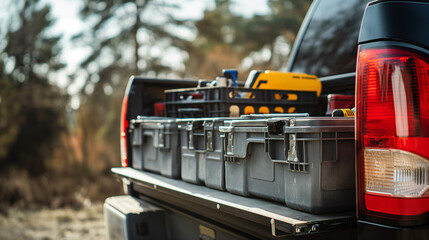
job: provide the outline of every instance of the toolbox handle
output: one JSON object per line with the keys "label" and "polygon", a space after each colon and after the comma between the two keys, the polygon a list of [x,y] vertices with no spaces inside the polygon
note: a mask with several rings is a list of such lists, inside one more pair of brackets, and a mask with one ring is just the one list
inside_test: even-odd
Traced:
{"label": "toolbox handle", "polygon": [[132,138],[131,143],[133,146],[137,146],[141,145],[143,141],[142,140],[143,136],[140,128],[133,128],[132,135],[131,133]]}
{"label": "toolbox handle", "polygon": [[189,149],[198,150],[205,150],[205,133],[204,128],[203,121],[199,121],[191,120],[186,125],[185,130],[186,128],[186,133],[188,136],[187,140],[188,142],[187,144]]}
{"label": "toolbox handle", "polygon": [[[276,163],[288,164],[287,157],[289,156],[287,155],[289,150],[289,134],[286,134],[286,133],[282,135],[282,140],[278,140],[280,139],[279,137],[275,138],[270,137],[269,133],[266,133],[265,140],[265,152],[267,152],[270,158],[271,162]],[[284,151],[281,151],[282,154],[278,155],[273,153],[278,146],[273,144],[274,142],[275,141],[281,141],[283,146]]]}
{"label": "toolbox handle", "polygon": [[154,131],[148,130],[143,130],[143,134],[141,135],[145,136],[149,136],[153,137],[154,135]]}
{"label": "toolbox handle", "polygon": [[226,131],[223,132],[222,131],[220,135],[223,139],[224,146],[225,152],[225,157],[244,158],[247,156],[249,143],[260,143],[265,144],[265,139],[259,138],[254,138],[250,137],[246,138],[245,143],[245,147],[241,147],[237,148],[235,146],[235,136],[234,132]]}

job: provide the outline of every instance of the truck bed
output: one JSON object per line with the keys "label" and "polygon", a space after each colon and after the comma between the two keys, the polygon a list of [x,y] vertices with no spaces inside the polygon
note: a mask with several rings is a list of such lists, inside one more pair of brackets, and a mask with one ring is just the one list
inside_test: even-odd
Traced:
{"label": "truck bed", "polygon": [[282,204],[253,198],[244,197],[208,188],[204,186],[196,185],[150,173],[128,168],[113,168],[112,172],[122,179],[131,183],[131,194],[142,199],[155,201],[159,206],[168,208],[172,206],[180,211],[214,221],[226,229],[233,230],[251,238],[274,239],[284,238],[291,239],[352,239],[355,235],[355,212],[317,215],[294,210]]}

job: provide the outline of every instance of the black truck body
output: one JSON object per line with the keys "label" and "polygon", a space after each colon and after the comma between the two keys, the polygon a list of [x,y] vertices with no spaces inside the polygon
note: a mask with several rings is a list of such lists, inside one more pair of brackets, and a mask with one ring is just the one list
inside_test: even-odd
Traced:
{"label": "black truck body", "polygon": [[[150,173],[134,169],[127,123],[139,115],[152,115],[154,102],[162,101],[166,89],[196,86],[197,82],[192,80],[168,80],[131,77],[125,94],[127,100],[123,107],[122,148],[129,149],[126,153],[127,167],[111,169],[113,173],[123,181],[126,193],[131,197],[165,209],[171,216],[180,214],[210,227],[213,231],[199,227],[199,239],[376,239],[380,238],[397,239],[429,239],[429,212],[424,210],[415,216],[392,216],[380,213],[370,214],[365,203],[363,180],[365,174],[360,160],[359,149],[363,149],[358,136],[356,146],[358,154],[356,158],[356,211],[331,214],[311,214],[291,209],[282,204],[251,198],[242,197]],[[356,57],[360,51],[367,49],[388,48],[409,50],[424,59],[429,58],[429,4],[425,1],[379,1],[371,2],[364,0],[315,0],[305,18],[292,51],[287,71],[294,72],[302,72],[319,76],[322,83],[322,97],[332,93],[357,94],[357,114],[363,114],[359,109],[361,87],[359,80],[362,78],[356,70],[362,62],[356,63]],[[168,230],[167,239],[194,237],[194,235],[177,235],[179,230]],[[165,228],[176,229],[170,225],[181,223],[171,218]],[[355,131],[359,131],[364,127],[360,122]],[[428,195],[423,195],[420,199],[427,199]],[[429,102],[420,102],[421,106]]]}

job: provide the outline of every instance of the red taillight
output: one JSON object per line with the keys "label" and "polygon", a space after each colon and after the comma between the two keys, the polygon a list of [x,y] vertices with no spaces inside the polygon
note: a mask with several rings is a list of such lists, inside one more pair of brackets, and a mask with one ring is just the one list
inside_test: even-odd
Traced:
{"label": "red taillight", "polygon": [[127,119],[127,113],[128,97],[129,96],[125,95],[123,100],[121,113],[121,117],[120,136],[120,141],[121,159],[121,163],[123,167],[128,167],[128,163],[127,144],[127,130],[129,125],[129,121]]}
{"label": "red taillight", "polygon": [[416,220],[424,214],[429,214],[429,65],[426,58],[411,51],[395,48],[391,49],[386,48],[382,49],[360,49],[358,57],[357,82],[356,89],[357,123],[356,132],[358,161],[359,201],[359,215],[376,217],[394,220]]}

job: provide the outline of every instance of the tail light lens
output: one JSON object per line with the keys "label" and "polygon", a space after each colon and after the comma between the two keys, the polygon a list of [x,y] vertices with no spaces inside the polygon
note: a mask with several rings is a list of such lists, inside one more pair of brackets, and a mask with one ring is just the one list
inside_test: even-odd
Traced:
{"label": "tail light lens", "polygon": [[356,95],[357,114],[356,129],[358,164],[359,218],[366,217],[388,220],[394,225],[409,225],[421,223],[428,220],[422,216],[429,214],[429,66],[428,61],[425,57],[410,50],[397,48],[365,49],[360,48],[358,57]]}
{"label": "tail light lens", "polygon": [[128,95],[125,95],[123,100],[121,112],[120,136],[120,140],[121,160],[121,165],[124,167],[128,167],[128,163],[127,144],[127,131],[129,124],[127,117]]}

